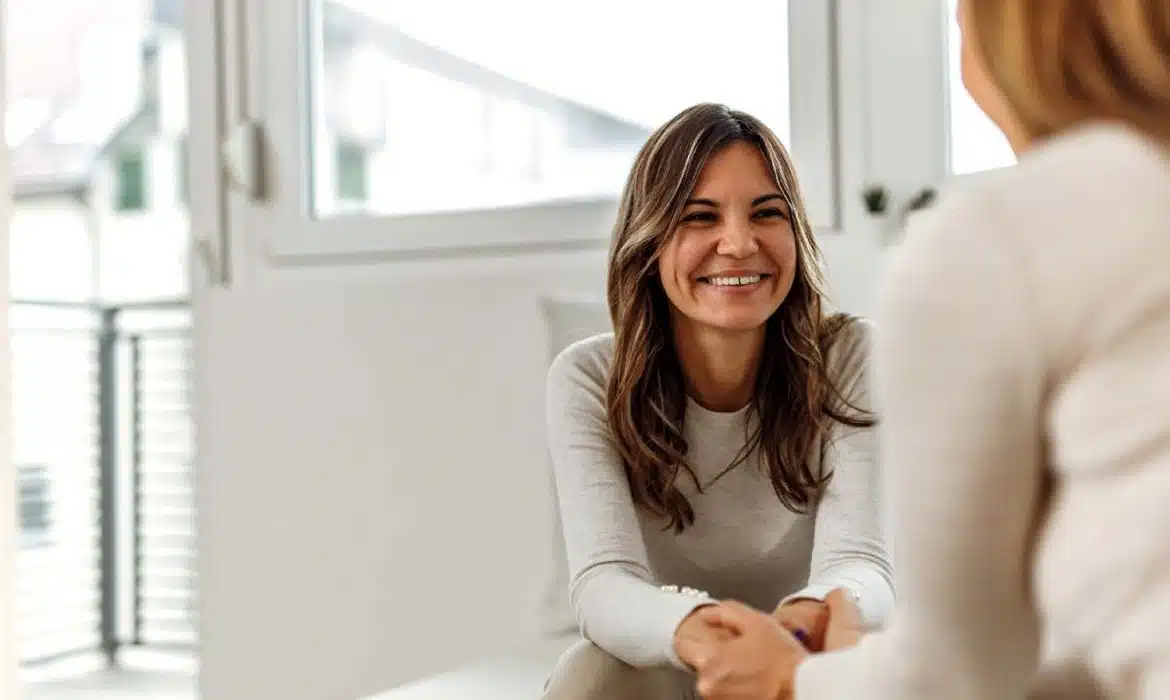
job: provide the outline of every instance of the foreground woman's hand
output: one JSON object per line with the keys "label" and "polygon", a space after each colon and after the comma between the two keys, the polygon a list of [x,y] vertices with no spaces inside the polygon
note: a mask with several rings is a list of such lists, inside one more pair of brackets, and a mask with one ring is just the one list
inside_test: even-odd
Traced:
{"label": "foreground woman's hand", "polygon": [[829,609],[827,603],[812,599],[799,599],[780,606],[774,611],[773,616],[784,628],[788,630],[811,651],[816,652],[822,651],[824,647],[826,630],[829,617]]}
{"label": "foreground woman's hand", "polygon": [[793,683],[796,667],[810,652],[770,614],[762,613],[736,602],[725,602],[698,610],[694,615],[707,625],[725,630],[731,636],[725,641],[704,650],[693,666],[698,676],[697,691],[706,700],[788,700],[792,697]]}
{"label": "foreground woman's hand", "polygon": [[698,613],[703,610],[720,605],[713,603],[691,612],[676,629],[673,642],[675,652],[681,661],[694,670],[698,661],[707,656],[722,643],[730,639],[731,633],[725,628],[708,623]]}
{"label": "foreground woman's hand", "polygon": [[825,631],[823,651],[834,651],[848,648],[857,644],[867,632],[858,606],[854,597],[844,589],[837,588],[826,597],[825,603],[827,608],[828,620]]}

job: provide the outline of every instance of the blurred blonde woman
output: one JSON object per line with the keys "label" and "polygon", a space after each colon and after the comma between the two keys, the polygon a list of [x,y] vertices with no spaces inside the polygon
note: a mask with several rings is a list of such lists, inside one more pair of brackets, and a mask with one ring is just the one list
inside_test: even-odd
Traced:
{"label": "blurred blonde woman", "polygon": [[[807,700],[1015,700],[1028,697],[1170,700],[1170,3],[1166,0],[962,0],[963,83],[1018,153],[1018,164],[950,197],[909,232],[884,290],[874,362],[883,421],[883,467],[890,475],[900,599],[887,630],[869,635],[842,635],[835,651],[813,656],[769,618],[730,604],[701,611],[699,617],[729,637],[698,654],[699,690],[709,700],[750,697]],[[750,682],[755,696],[740,692]]]}
{"label": "blurred blonde woman", "polygon": [[847,593],[871,625],[883,622],[894,598],[885,540],[866,379],[869,330],[861,320],[825,310],[820,257],[788,155],[774,133],[751,116],[720,105],[702,104],[684,111],[651,135],[637,157],[621,200],[610,257],[607,288],[614,331],[568,347],[554,362],[548,377],[548,431],[571,574],[571,598],[585,640],[563,656],[546,689],[548,700],[680,700],[694,696],[693,653],[713,632],[693,614],[721,598],[735,599],[763,612],[815,649],[822,648],[827,595]]}

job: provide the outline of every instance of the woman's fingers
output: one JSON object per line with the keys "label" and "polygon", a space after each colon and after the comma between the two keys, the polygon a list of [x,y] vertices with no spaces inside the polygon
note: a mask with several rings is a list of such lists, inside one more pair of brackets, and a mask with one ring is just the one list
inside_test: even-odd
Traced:
{"label": "woman's fingers", "polygon": [[826,627],[824,650],[831,651],[851,647],[857,644],[865,634],[865,628],[859,608],[852,593],[844,588],[837,588],[826,597],[825,601],[828,611],[828,623]]}
{"label": "woman's fingers", "polygon": [[709,606],[698,610],[695,614],[708,624],[724,628],[737,634],[741,634],[746,630],[759,623],[759,617],[761,613],[736,601],[724,601],[716,605]]}
{"label": "woman's fingers", "polygon": [[825,633],[829,615],[829,610],[826,604],[818,600],[803,599],[791,602],[780,607],[774,612],[773,617],[783,626],[791,632],[803,644],[812,651],[820,651],[823,647]]}

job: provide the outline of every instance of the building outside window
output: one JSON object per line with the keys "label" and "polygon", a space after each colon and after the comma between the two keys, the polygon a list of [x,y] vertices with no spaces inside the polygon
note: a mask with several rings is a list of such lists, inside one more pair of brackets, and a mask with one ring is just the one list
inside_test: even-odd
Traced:
{"label": "building outside window", "polygon": [[44,465],[23,465],[18,468],[19,512],[20,542],[22,548],[42,547],[50,542],[52,515],[51,500],[47,470]]}
{"label": "building outside window", "polygon": [[337,145],[337,198],[344,202],[363,202],[367,199],[368,193],[367,171],[368,167],[366,150],[361,146],[343,141]]}
{"label": "building outside window", "polygon": [[127,151],[117,156],[115,171],[116,182],[115,189],[115,208],[119,211],[143,211],[146,207],[146,167],[144,154],[140,151]]}

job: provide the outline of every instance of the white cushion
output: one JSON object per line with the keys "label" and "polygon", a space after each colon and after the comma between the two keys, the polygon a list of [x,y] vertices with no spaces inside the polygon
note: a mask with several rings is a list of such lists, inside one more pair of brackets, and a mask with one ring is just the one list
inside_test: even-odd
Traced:
{"label": "white cushion", "polygon": [[[604,301],[598,299],[557,297],[542,299],[542,308],[547,330],[548,354],[549,363],[564,349],[576,341],[610,331],[612,327]],[[555,636],[576,633],[577,625],[568,595],[569,577],[561,523],[550,459],[548,475],[552,507],[550,515],[550,536],[551,566],[540,611],[540,628],[547,634]]]}

